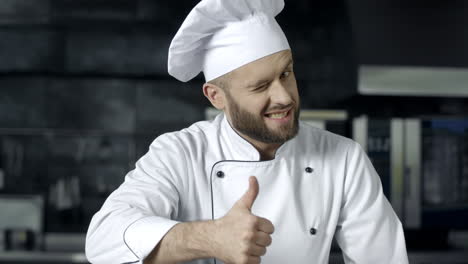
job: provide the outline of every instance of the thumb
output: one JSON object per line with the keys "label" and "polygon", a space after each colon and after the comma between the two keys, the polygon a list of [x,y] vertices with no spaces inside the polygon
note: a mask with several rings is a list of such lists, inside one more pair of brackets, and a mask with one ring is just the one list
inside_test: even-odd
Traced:
{"label": "thumb", "polygon": [[240,201],[246,206],[249,211],[250,211],[252,207],[259,192],[259,185],[257,180],[255,176],[251,176],[249,179],[249,187],[245,194],[241,197]]}

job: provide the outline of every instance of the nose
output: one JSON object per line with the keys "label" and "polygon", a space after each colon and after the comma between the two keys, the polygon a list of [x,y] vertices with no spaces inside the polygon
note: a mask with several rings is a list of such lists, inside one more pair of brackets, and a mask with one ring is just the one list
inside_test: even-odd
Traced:
{"label": "nose", "polygon": [[271,103],[275,104],[284,105],[288,105],[292,103],[292,97],[289,90],[281,81],[278,80],[273,82],[270,88],[270,97]]}

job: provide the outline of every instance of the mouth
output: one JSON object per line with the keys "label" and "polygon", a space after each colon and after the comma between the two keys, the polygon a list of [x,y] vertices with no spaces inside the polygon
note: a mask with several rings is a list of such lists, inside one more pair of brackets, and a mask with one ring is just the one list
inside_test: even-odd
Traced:
{"label": "mouth", "polygon": [[275,121],[289,121],[291,113],[292,107],[289,108],[284,110],[279,111],[275,111],[268,113],[264,114],[264,116],[268,119]]}

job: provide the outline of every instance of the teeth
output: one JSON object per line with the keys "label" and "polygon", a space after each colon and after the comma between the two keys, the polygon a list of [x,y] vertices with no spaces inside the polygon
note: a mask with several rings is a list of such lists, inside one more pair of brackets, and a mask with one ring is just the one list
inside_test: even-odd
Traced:
{"label": "teeth", "polygon": [[269,117],[276,119],[279,119],[284,118],[287,114],[287,112],[285,112],[281,113],[269,114]]}

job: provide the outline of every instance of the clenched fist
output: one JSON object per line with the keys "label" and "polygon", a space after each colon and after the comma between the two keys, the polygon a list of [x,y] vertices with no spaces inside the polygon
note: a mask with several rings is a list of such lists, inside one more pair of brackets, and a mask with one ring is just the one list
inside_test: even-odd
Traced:
{"label": "clenched fist", "polygon": [[261,256],[265,255],[267,248],[272,242],[271,234],[274,232],[274,225],[267,219],[256,216],[251,213],[251,209],[259,192],[259,186],[256,178],[253,176],[249,178],[249,188],[245,194],[239,199],[225,216],[215,221],[216,229],[214,236],[218,253],[216,257],[227,263],[234,264],[252,264],[261,262]]}

